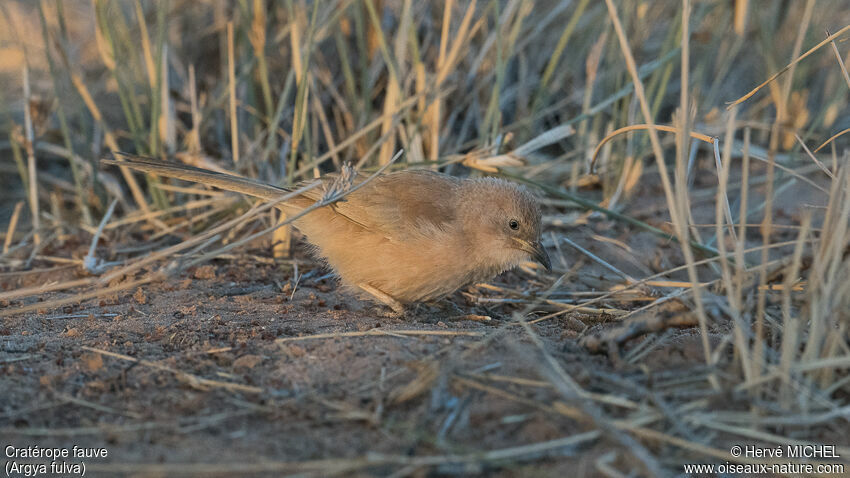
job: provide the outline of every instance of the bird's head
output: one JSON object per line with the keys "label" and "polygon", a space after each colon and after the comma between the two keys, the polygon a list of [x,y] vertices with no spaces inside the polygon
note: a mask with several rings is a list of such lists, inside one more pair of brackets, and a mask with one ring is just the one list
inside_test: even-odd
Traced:
{"label": "bird's head", "polygon": [[527,190],[521,186],[501,179],[491,178],[470,180],[467,184],[467,189],[460,197],[464,204],[460,204],[460,210],[465,211],[464,226],[467,235],[471,240],[477,257],[496,269],[507,270],[529,259],[536,261],[543,265],[547,270],[551,270],[551,262],[540,241],[541,212],[536,198]]}

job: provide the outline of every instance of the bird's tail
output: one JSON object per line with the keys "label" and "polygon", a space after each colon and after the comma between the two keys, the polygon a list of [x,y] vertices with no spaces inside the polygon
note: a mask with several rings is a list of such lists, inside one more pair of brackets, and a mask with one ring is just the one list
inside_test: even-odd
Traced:
{"label": "bird's tail", "polygon": [[246,178],[175,163],[171,163],[120,152],[114,154],[115,159],[101,159],[101,163],[126,167],[136,170],[155,174],[209,185],[223,189],[248,195],[268,200],[274,200],[292,191],[274,186],[258,181]]}

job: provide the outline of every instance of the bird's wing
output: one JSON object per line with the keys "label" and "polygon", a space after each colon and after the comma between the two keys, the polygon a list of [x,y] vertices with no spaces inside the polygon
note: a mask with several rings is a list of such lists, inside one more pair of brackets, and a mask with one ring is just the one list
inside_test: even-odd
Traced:
{"label": "bird's wing", "polygon": [[[338,214],[368,230],[382,233],[390,239],[408,238],[412,235],[430,235],[441,229],[445,229],[455,218],[454,207],[456,191],[459,179],[427,171],[401,171],[378,177],[331,206]],[[315,190],[304,195],[314,195],[316,200],[323,193]],[[355,185],[364,180],[365,176],[359,175],[355,181]]]}

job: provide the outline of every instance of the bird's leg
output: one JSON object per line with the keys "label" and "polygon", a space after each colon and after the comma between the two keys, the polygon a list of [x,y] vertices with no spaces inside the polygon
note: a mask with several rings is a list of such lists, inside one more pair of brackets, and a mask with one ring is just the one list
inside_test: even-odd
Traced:
{"label": "bird's leg", "polygon": [[456,313],[460,316],[468,315],[468,312],[455,303],[450,297],[445,297],[440,301],[435,303],[436,306],[440,308],[443,312],[447,312],[452,311]]}
{"label": "bird's leg", "polygon": [[396,314],[403,314],[404,310],[404,306],[399,302],[385,293],[373,287],[366,284],[359,284],[358,287],[365,292],[369,294],[378,301],[391,308]]}
{"label": "bird's leg", "polygon": [[448,297],[446,297],[441,300],[429,304],[445,319],[452,320],[463,319],[475,314],[470,314],[468,310],[465,310],[458,305]]}

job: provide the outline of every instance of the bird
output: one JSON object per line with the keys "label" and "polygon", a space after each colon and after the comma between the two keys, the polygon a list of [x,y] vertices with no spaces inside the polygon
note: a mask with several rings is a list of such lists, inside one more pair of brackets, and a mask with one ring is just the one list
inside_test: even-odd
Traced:
{"label": "bird", "polygon": [[[344,286],[363,298],[382,303],[400,315],[411,304],[434,302],[468,285],[487,280],[528,260],[539,262],[546,270],[551,270],[550,258],[541,243],[541,212],[538,200],[528,189],[516,183],[494,177],[462,178],[428,170],[402,170],[379,175],[364,183],[366,176],[357,173],[351,180],[356,186],[343,199],[313,210],[292,222],[312,246],[312,252],[327,263]],[[126,153],[119,153],[103,159],[102,163],[208,185],[269,201],[278,199],[296,189],[279,187],[243,177]],[[313,188],[276,205],[286,216],[294,215],[321,200],[323,193],[320,188]],[[333,173],[319,178],[326,191],[341,176]]]}

